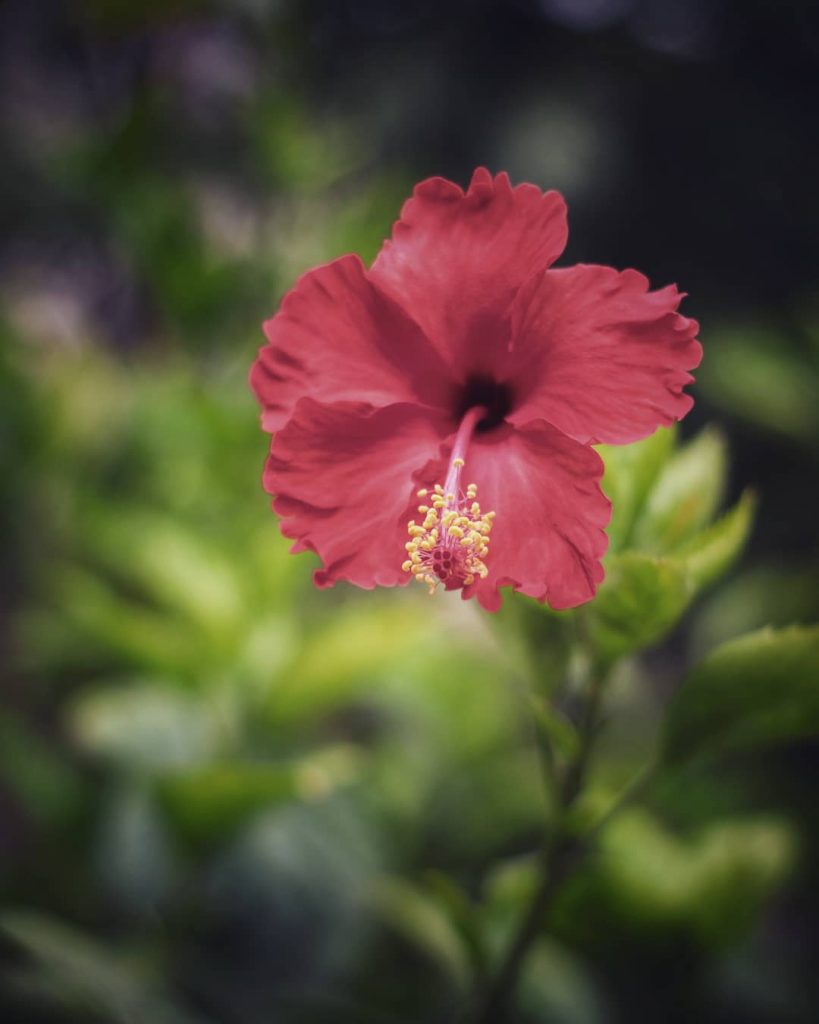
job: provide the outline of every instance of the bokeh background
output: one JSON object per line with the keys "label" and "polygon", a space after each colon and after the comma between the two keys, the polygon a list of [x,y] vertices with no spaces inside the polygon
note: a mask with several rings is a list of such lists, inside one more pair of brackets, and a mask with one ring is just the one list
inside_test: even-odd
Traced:
{"label": "bokeh background", "polygon": [[[0,334],[0,1013],[15,1023],[217,1024],[454,1022],[482,947],[519,910],[526,854],[538,844],[544,804],[519,661],[484,615],[458,601],[394,592],[313,591],[310,556],[289,557],[259,483],[266,445],[245,380],[264,318],[303,269],[350,250],[371,260],[414,182],[435,173],[465,183],[477,164],[566,194],[572,235],[563,261],[633,266],[689,292],[683,311],[700,319],[706,352],[685,437],[705,427],[721,479],[710,498],[732,502],[750,485],[759,502],[745,557],[720,584],[699,596],[665,640],[624,664],[610,698],[614,736],[594,764],[598,792],[614,790],[647,755],[664,704],[690,665],[715,645],[761,625],[816,621],[819,611],[816,516],[819,421],[819,14],[813,0],[269,0],[85,0],[7,0],[0,9]],[[810,1022],[819,999],[810,953],[817,936],[817,741],[812,738],[668,780],[607,836],[605,850],[566,894],[526,976],[523,1020],[591,1024],[636,1020]]]}

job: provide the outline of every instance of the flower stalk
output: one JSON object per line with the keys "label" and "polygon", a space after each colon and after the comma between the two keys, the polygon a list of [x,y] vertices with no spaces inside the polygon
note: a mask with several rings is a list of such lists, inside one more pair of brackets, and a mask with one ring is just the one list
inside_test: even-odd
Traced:
{"label": "flower stalk", "polygon": [[[577,750],[562,772],[558,787],[556,812],[553,825],[547,834],[539,860],[539,883],[494,977],[490,982],[475,1020],[475,1024],[503,1024],[508,1018],[523,969],[556,896],[580,863],[598,829],[584,837],[578,837],[569,824],[570,813],[584,789],[595,740],[599,732],[601,704],[607,675],[596,671],[591,676],[579,726],[579,741]],[[628,798],[634,794],[629,786]],[[613,810],[622,806],[619,800]]]}

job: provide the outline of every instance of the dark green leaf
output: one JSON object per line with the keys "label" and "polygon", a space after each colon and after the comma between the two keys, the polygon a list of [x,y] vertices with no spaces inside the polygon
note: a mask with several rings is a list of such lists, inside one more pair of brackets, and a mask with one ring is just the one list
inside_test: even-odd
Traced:
{"label": "dark green leaf", "polygon": [[301,775],[292,765],[275,765],[267,763],[229,763],[173,773],[158,782],[160,799],[180,832],[189,841],[197,845],[215,838],[221,841],[229,836],[255,813],[298,797],[301,791]]}
{"label": "dark green leaf", "polygon": [[667,762],[679,762],[692,757],[758,749],[779,743],[819,736],[819,627],[791,627],[778,631],[765,629],[727,643],[709,655],[687,678],[672,704],[667,718],[663,743],[664,756]]}
{"label": "dark green leaf", "polygon": [[713,340],[697,382],[724,408],[771,431],[811,444],[819,434],[819,405],[815,399],[819,380],[811,362],[800,353],[789,349],[787,339],[775,332],[752,324],[723,328]]}
{"label": "dark green leaf", "polygon": [[382,917],[448,975],[452,982],[459,988],[465,989],[471,976],[470,962],[471,956],[467,945],[439,899],[408,882],[395,878],[385,878],[377,886],[374,892],[375,903]]}
{"label": "dark green leaf", "polygon": [[168,1000],[150,969],[150,961],[124,957],[81,932],[50,916],[31,911],[4,911],[0,917],[0,932],[27,954],[31,964],[13,973],[9,981],[32,1000],[63,1010],[67,1007],[79,1014],[75,1019],[123,1024],[149,1020],[155,1024],[192,1024],[203,1019],[182,1011]]}

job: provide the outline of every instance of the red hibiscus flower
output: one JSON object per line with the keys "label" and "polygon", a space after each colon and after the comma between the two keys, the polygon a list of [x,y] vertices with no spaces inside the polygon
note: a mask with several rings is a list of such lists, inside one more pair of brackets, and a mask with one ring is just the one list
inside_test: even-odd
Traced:
{"label": "red hibiscus flower", "polygon": [[506,173],[493,177],[481,167],[466,190],[436,177],[419,184],[370,270],[351,254],[306,273],[284,299],[280,311],[264,325],[267,341],[251,371],[251,384],[263,408],[262,426],[274,435],[263,478],[285,535],[295,540],[293,551],[314,550],[324,563],[314,576],[319,587],[345,580],[363,588],[400,585],[414,578],[473,596],[489,611],[500,608],[499,588],[506,585],[560,609],[590,600],[601,577],[610,505],[598,486],[604,467],[592,444],[633,442],[687,414],[693,400],[683,392],[701,355],[696,322],[676,313],[682,296],[674,285],[652,292],[643,274],[588,264],[550,270],[568,239],[563,197],[526,183],[513,188]]}

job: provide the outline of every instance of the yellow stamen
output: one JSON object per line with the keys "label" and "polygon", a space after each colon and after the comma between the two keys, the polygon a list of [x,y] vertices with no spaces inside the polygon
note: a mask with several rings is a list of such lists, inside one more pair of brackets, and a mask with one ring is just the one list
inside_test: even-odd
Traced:
{"label": "yellow stamen", "polygon": [[[491,531],[494,512],[482,513],[477,499],[477,485],[469,484],[459,497],[435,484],[431,505],[419,505],[418,510],[423,517],[421,525],[414,519],[408,522],[408,531],[412,539],[405,545],[408,555],[402,566],[403,571],[411,573],[419,581],[426,584],[432,594],[440,584],[450,589],[471,585],[489,575],[484,560],[488,553],[488,535]],[[452,464],[457,470],[463,467],[463,459],[455,458]],[[425,488],[418,492],[418,497],[425,497],[431,492]]]}

